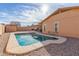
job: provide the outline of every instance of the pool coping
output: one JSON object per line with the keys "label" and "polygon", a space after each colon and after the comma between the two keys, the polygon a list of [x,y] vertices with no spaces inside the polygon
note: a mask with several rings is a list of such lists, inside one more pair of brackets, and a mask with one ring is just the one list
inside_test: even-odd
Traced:
{"label": "pool coping", "polygon": [[[6,52],[10,54],[17,54],[18,55],[28,53],[35,50],[40,48],[49,44],[59,44],[64,43],[67,39],[63,37],[58,37],[58,36],[56,37],[60,39],[56,40],[48,40],[41,42],[36,43],[28,46],[20,46],[17,41],[15,35],[17,33],[34,33],[36,31],[28,31],[30,32],[26,31],[24,32],[16,32],[10,33],[10,35],[6,48]],[[42,34],[38,32],[37,32],[35,33]],[[53,36],[51,37],[55,37],[57,36]],[[51,36],[50,34],[49,36]]]}

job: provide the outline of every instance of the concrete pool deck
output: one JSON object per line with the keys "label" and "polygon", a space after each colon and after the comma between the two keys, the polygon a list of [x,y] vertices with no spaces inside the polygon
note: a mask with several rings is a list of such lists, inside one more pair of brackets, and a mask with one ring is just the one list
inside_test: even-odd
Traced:
{"label": "concrete pool deck", "polygon": [[[14,33],[10,33],[10,36],[6,48],[6,52],[10,54],[17,54],[17,55],[24,54],[35,50],[40,48],[49,44],[61,44],[61,43],[64,43],[67,39],[63,37],[57,37],[58,38],[58,40],[46,40],[47,41],[39,42],[34,44],[36,44],[28,45],[28,46],[21,46],[18,43],[15,36],[16,33],[29,33],[29,32],[14,32]],[[40,34],[39,32],[38,34]],[[31,33],[31,32],[30,32]]]}
{"label": "concrete pool deck", "polygon": [[[71,37],[69,38],[69,37],[64,37],[68,39],[63,43],[62,44],[51,44],[44,46],[31,52],[24,54],[20,56],[79,56],[79,38],[71,38]],[[4,34],[2,34],[2,36],[0,36],[0,56],[17,56],[16,54],[14,55],[13,54],[9,54],[5,52],[5,48],[7,44],[9,39],[10,33],[4,33]],[[19,55],[18,56],[19,56]]]}

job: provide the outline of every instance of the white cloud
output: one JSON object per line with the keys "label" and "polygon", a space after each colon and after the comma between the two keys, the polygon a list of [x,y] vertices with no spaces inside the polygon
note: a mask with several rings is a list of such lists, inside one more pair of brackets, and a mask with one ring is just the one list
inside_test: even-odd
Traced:
{"label": "white cloud", "polygon": [[4,17],[8,16],[8,13],[4,12],[0,12],[0,17]]}
{"label": "white cloud", "polygon": [[22,19],[11,16],[9,16],[6,20],[6,22],[10,22],[14,21],[19,22],[26,22],[27,23],[38,22],[38,20],[34,19],[33,21],[33,17],[31,18],[26,19]]}
{"label": "white cloud", "polygon": [[36,8],[32,10],[26,10],[26,9],[22,11],[21,15],[28,17],[29,18],[24,19],[25,22],[38,22],[38,18],[37,20],[38,16],[40,18],[42,14],[40,10]]}
{"label": "white cloud", "polygon": [[[40,8],[36,8],[36,7],[30,6],[30,8],[29,8],[29,6],[22,6],[22,7],[25,7],[23,9],[20,9],[18,8],[17,9],[12,11],[13,14],[10,14],[10,13],[0,12],[0,16],[5,17],[5,20],[6,22],[17,21],[17,22],[26,22],[26,23],[32,24],[33,22],[34,24],[41,21],[41,20],[43,20],[44,17],[48,15],[47,13],[48,13],[49,7],[50,4],[40,4]],[[31,8],[31,9],[30,9]]]}

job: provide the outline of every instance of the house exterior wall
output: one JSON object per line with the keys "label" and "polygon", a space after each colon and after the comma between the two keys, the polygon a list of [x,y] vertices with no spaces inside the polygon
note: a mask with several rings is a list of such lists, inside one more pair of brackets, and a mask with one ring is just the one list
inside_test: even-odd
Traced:
{"label": "house exterior wall", "polygon": [[[54,34],[64,36],[75,37],[79,37],[79,9],[74,9],[61,13],[57,14],[51,17],[42,23],[42,32],[45,33],[50,34]],[[52,25],[56,22],[59,22],[59,32],[57,33],[54,32],[54,26]],[[47,27],[45,31],[44,30],[43,28],[46,23],[46,27]]]}

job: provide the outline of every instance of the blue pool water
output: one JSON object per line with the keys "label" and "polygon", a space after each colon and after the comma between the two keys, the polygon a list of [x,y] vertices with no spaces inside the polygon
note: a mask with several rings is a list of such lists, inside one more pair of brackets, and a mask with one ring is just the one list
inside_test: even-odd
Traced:
{"label": "blue pool water", "polygon": [[[20,46],[24,46],[34,44],[35,43],[44,41],[49,39],[53,39],[53,37],[49,37],[41,35],[35,34],[15,34],[17,40]],[[55,37],[54,39],[56,39]]]}

